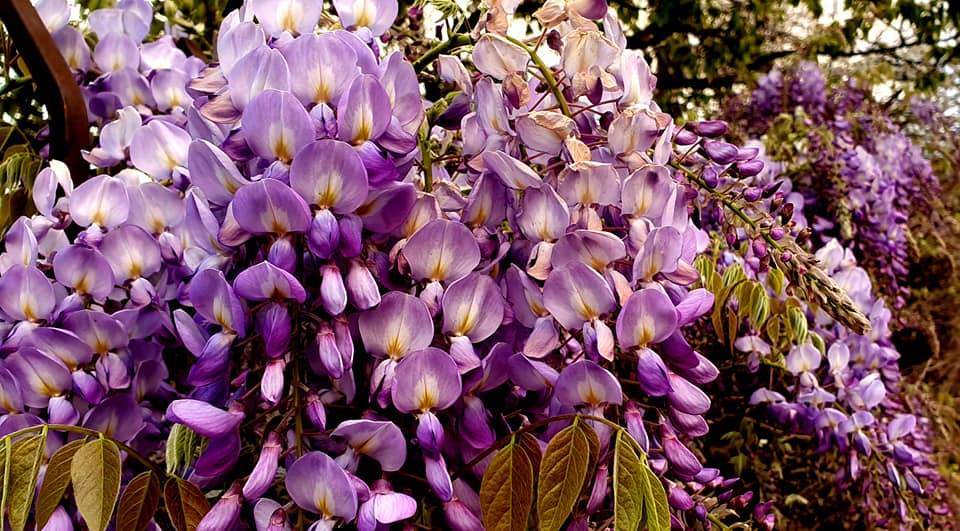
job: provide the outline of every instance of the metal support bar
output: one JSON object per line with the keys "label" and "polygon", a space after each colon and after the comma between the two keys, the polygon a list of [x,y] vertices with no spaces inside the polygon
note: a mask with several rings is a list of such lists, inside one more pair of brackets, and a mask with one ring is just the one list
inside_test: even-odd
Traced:
{"label": "metal support bar", "polygon": [[89,172],[89,165],[82,157],[81,151],[90,144],[89,124],[85,101],[72,73],[43,22],[29,0],[0,0],[0,17],[17,50],[24,60],[37,87],[41,99],[46,106],[49,118],[50,157],[64,162],[70,168],[74,181],[78,183],[86,179]]}

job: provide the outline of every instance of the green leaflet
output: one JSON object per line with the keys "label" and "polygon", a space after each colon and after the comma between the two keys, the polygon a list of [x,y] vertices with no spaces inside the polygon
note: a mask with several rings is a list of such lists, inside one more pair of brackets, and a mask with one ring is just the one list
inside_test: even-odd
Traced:
{"label": "green leaflet", "polygon": [[19,439],[13,443],[10,452],[9,484],[5,486],[6,494],[5,498],[6,506],[9,510],[10,526],[13,531],[23,531],[32,505],[34,492],[44,453],[46,438],[46,429],[39,434]]}
{"label": "green leaflet", "polygon": [[644,504],[644,512],[643,523],[649,531],[668,531],[671,529],[669,507],[665,490],[660,480],[645,462],[642,468],[645,477]]}
{"label": "green leaflet", "polygon": [[121,463],[119,451],[115,443],[107,439],[97,439],[86,444],[74,454],[71,467],[71,477],[74,487],[74,495],[78,510],[91,531],[103,531],[109,524],[119,492],[121,477]]}
{"label": "green leaflet", "polygon": [[634,449],[628,433],[624,430],[619,430],[616,435],[613,466],[614,524],[616,531],[637,531],[640,527],[643,517],[644,504],[646,491],[646,483],[645,466]]}
{"label": "green leaflet", "polygon": [[[618,433],[616,451],[620,451],[621,443],[628,443],[637,458],[640,462],[638,482],[642,491],[643,514],[639,527],[648,531],[670,531],[671,527],[668,501],[665,490],[660,480],[652,470],[647,463],[646,454],[637,442],[626,431],[621,429]],[[622,529],[618,521],[616,522],[616,530]],[[615,491],[615,508],[620,505],[616,500],[616,489]],[[615,464],[614,472],[616,475],[617,469]],[[615,479],[615,490],[617,484]]]}
{"label": "green leaflet", "polygon": [[807,340],[808,330],[808,324],[806,316],[802,310],[794,306],[787,308],[786,312],[787,320],[787,326],[792,338],[795,340],[796,344],[802,344]]}
{"label": "green leaflet", "polygon": [[51,458],[46,469],[43,482],[37,497],[35,510],[36,514],[37,528],[42,529],[58,506],[70,483],[71,464],[75,453],[85,444],[85,440],[79,439],[62,446]]}
{"label": "green leaflet", "polygon": [[170,477],[164,485],[163,496],[167,514],[176,531],[195,531],[199,523],[210,507],[203,493],[193,484],[177,477]]}
{"label": "green leaflet", "polygon": [[180,424],[174,424],[171,429],[167,439],[165,460],[166,464],[166,470],[168,474],[175,474],[192,465],[203,446],[205,440],[188,427]]}
{"label": "green leaflet", "polygon": [[786,279],[782,271],[772,266],[767,273],[767,283],[773,290],[776,295],[782,295],[786,283]]}
{"label": "green leaflet", "polygon": [[0,529],[5,529],[6,513],[7,502],[9,493],[10,478],[12,465],[11,465],[12,441],[10,437],[4,437],[0,442],[2,445],[3,463],[2,484],[3,482],[2,493],[0,496]]}
{"label": "green leaflet", "polygon": [[141,531],[145,529],[156,512],[159,505],[161,493],[159,481],[152,472],[146,471],[133,478],[128,484],[120,498],[117,519],[117,529],[128,531]]}
{"label": "green leaflet", "polygon": [[508,444],[497,452],[484,474],[480,490],[480,501],[482,517],[486,529],[493,531],[509,531],[526,528],[533,502],[533,484],[534,478],[532,462],[515,435]]}
{"label": "green leaflet", "polygon": [[581,490],[588,477],[590,463],[598,458],[593,454],[599,446],[598,438],[591,428],[578,417],[574,419],[572,425],[562,430],[550,441],[543,455],[538,482],[538,506],[539,530],[544,531],[558,531],[575,507]]}

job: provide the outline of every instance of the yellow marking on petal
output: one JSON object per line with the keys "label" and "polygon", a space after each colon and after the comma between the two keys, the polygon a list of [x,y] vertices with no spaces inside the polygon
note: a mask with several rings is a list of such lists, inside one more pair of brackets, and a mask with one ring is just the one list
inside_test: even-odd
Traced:
{"label": "yellow marking on petal", "polygon": [[279,220],[275,219],[271,225],[271,232],[275,234],[285,234],[288,230],[286,226]]}
{"label": "yellow marking on petal", "polygon": [[40,378],[41,389],[40,390],[40,394],[50,397],[57,396],[60,391],[50,386],[47,382]]}
{"label": "yellow marking on petal", "polygon": [[94,348],[95,352],[101,355],[105,354],[109,351],[109,347],[102,339],[98,337],[96,344]]}
{"label": "yellow marking on petal", "polygon": [[438,281],[445,278],[447,273],[447,269],[446,265],[441,260],[437,260],[428,276],[432,280]]}
{"label": "yellow marking on petal", "polygon": [[224,187],[230,194],[233,194],[241,187],[232,180],[228,179],[222,179],[222,183]]}
{"label": "yellow marking on petal", "polygon": [[372,133],[373,125],[371,121],[368,117],[365,116],[360,119],[356,132],[352,141],[355,144],[361,144],[370,138]]}
{"label": "yellow marking on petal", "polygon": [[340,183],[341,179],[330,176],[326,181],[326,185],[322,191],[318,192],[316,200],[316,204],[321,208],[330,208],[336,203],[339,198],[339,191],[335,186],[336,183]]}
{"label": "yellow marking on petal", "polygon": [[141,276],[142,270],[142,264],[135,260],[132,260],[130,265],[128,269],[128,274],[130,278],[137,278]]}
{"label": "yellow marking on petal", "polygon": [[593,386],[588,383],[587,384],[586,394],[581,388],[581,397],[586,404],[593,405],[595,406],[601,402],[601,400],[596,394]]}
{"label": "yellow marking on petal", "polygon": [[297,24],[294,15],[290,9],[287,9],[283,15],[281,21],[281,27],[285,30],[291,33],[297,33]]}
{"label": "yellow marking on petal", "polygon": [[78,293],[86,293],[88,290],[88,280],[85,274],[75,283],[74,288]]}
{"label": "yellow marking on petal", "polygon": [[643,315],[640,319],[637,325],[637,344],[643,346],[648,345],[652,340],[655,334],[655,324],[651,316]]}
{"label": "yellow marking on petal", "polygon": [[164,220],[158,217],[153,217],[151,221],[151,226],[155,234],[159,234],[163,232],[166,226],[165,225]]}
{"label": "yellow marking on petal", "polygon": [[397,334],[387,343],[386,348],[386,352],[389,357],[395,360],[399,359],[403,356],[405,349],[402,341],[400,338],[399,334]]}
{"label": "yellow marking on petal", "polygon": [[277,158],[286,162],[292,159],[291,146],[288,146],[286,140],[285,135],[280,135],[273,147],[274,154],[278,157]]}
{"label": "yellow marking on petal", "polygon": [[439,392],[435,378],[427,375],[422,375],[415,388],[415,395],[417,398],[417,408],[423,411],[428,411],[437,405]]}
{"label": "yellow marking on petal", "polygon": [[29,300],[22,303],[22,307],[21,310],[27,320],[36,320],[37,316],[32,304]]}
{"label": "yellow marking on petal", "polygon": [[316,506],[319,512],[323,515],[328,518],[333,515],[333,505],[329,497],[329,489],[323,489],[323,493],[320,498],[316,502]]}
{"label": "yellow marking on petal", "polygon": [[460,336],[467,335],[475,326],[479,316],[478,316],[477,312],[471,310],[466,313],[454,329],[454,334]]}
{"label": "yellow marking on petal", "polygon": [[367,1],[363,0],[363,3],[358,15],[356,22],[356,26],[361,27],[368,27],[372,22],[373,16],[370,12],[369,7],[370,7]]}
{"label": "yellow marking on petal", "polygon": [[175,169],[178,166],[178,162],[171,153],[164,151],[164,156],[167,168],[171,170]]}
{"label": "yellow marking on petal", "polygon": [[317,103],[327,103],[331,98],[331,88],[324,77],[321,77],[314,90],[314,101]]}

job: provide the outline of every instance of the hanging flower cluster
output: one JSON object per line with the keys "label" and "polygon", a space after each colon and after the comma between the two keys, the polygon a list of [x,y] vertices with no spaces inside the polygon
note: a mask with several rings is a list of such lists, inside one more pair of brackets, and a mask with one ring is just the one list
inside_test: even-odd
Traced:
{"label": "hanging flower cluster", "polygon": [[769,136],[769,145],[777,147],[771,154],[775,160],[789,161],[790,177],[802,188],[811,209],[811,223],[826,237],[837,237],[856,253],[862,263],[878,280],[878,287],[894,308],[899,309],[905,304],[908,288],[906,283],[909,272],[909,212],[922,204],[928,204],[940,187],[929,162],[904,133],[881,112],[871,112],[867,94],[852,81],[840,87],[828,89],[822,73],[815,63],[801,63],[787,71],[775,70],[763,77],[738,117],[752,136]]}
{"label": "hanging flower cluster", "polygon": [[[196,524],[203,530],[333,528],[381,529],[398,522],[471,531],[491,526],[490,486],[504,456],[523,446],[520,470],[541,470],[537,518],[545,528],[604,526],[630,512],[623,485],[659,492],[665,503],[637,509],[652,530],[751,518],[772,529],[774,514],[697,454],[697,439],[707,434],[711,398],[704,390],[720,370],[688,341],[691,326],[714,309],[715,292],[701,266],[716,235],[740,251],[752,278],[780,269],[817,305],[806,308],[841,369],[821,386],[818,350],[806,343],[784,359],[798,400],[789,404],[771,388],[753,395],[787,425],[812,425],[827,444],[890,457],[890,480],[918,484],[920,455],[909,446],[914,418],[878,407],[896,383],[895,356],[887,341],[888,312],[870,296],[870,282],[835,245],[820,252],[829,269],[823,272],[801,246],[808,234],[781,184],[766,181],[759,149],[725,142],[726,123],[706,120],[680,127],[652,101],[657,80],[602,2],[547,2],[536,14],[544,33],[519,40],[505,33],[507,13],[497,5],[473,35],[451,35],[413,65],[384,38],[398,14],[395,0],[335,0],[330,14],[318,2],[253,0],[225,17],[216,40],[216,63],[186,57],[168,36],[143,44],[153,18],[148,4],[136,0],[90,13],[94,52],[55,0],[40,10],[85,90],[99,141],[85,156],[104,173],[78,184],[56,160],[38,176],[32,193],[38,214],[19,220],[7,234],[0,265],[1,434],[39,423],[94,429],[146,456],[165,449],[168,474],[179,475],[218,501]],[[581,475],[571,493],[545,494],[544,477],[560,440],[582,445]],[[420,87],[426,80],[441,87],[443,98],[425,102]],[[54,514],[65,528],[79,517],[65,503]],[[737,206],[745,201],[769,214],[758,223]],[[762,353],[764,340],[747,334],[736,342]],[[623,477],[625,455],[648,477]],[[827,406],[838,400],[858,412],[847,414]],[[734,213],[742,220],[734,230],[723,221]]]}
{"label": "hanging flower cluster", "polygon": [[[844,489],[856,484],[871,510],[864,515],[869,525],[888,526],[895,522],[912,522],[928,525],[953,519],[950,509],[935,493],[942,480],[932,460],[926,419],[916,417],[900,387],[899,354],[890,341],[891,312],[873,292],[869,274],[858,266],[852,251],[831,238],[815,252],[815,261],[869,321],[862,329],[844,324],[802,295],[803,284],[789,281],[792,260],[771,263],[765,248],[744,238],[743,229],[714,214],[710,226],[726,236],[714,246],[715,257],[699,263],[708,287],[719,295],[726,307],[717,305],[713,322],[715,329],[732,334],[736,361],[749,372],[762,371],[760,381],[771,382],[751,392],[749,404],[761,407],[762,415],[793,432],[814,436],[818,453],[834,452],[844,457],[844,469],[834,480]],[[747,198],[745,213],[752,219],[787,220],[776,236],[806,240],[811,227],[804,213],[804,190],[780,173],[782,165],[769,161],[758,175],[739,180],[721,179],[718,187]],[[711,197],[700,198],[709,206]]]}

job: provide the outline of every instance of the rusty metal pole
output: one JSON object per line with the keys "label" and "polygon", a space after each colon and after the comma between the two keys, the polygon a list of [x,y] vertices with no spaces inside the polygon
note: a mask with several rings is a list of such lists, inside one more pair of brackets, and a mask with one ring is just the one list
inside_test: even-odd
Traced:
{"label": "rusty metal pole", "polygon": [[74,181],[78,183],[86,179],[89,173],[89,165],[82,157],[81,151],[89,146],[90,138],[88,117],[84,98],[67,64],[46,27],[29,0],[0,0],[0,17],[18,52],[22,56],[37,87],[41,99],[46,106],[49,117],[49,131],[50,157],[64,162],[70,168]]}

